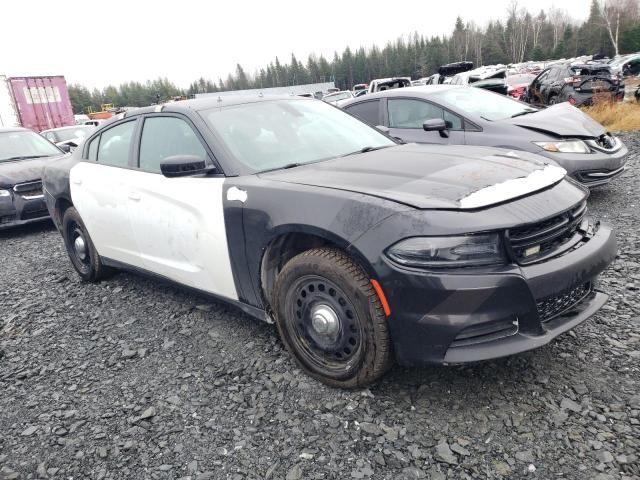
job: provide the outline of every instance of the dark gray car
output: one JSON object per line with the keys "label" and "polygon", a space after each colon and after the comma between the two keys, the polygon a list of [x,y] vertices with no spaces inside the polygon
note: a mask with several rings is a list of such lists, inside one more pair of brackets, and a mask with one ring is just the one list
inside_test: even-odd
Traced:
{"label": "dark gray car", "polygon": [[22,128],[0,128],[0,230],[11,227],[48,219],[49,215],[44,199],[42,188],[42,171],[47,162],[54,158],[58,158],[64,154],[60,149],[38,134],[30,130]]}
{"label": "dark gray car", "polygon": [[477,88],[461,86],[439,85],[414,87],[377,93],[347,101],[340,107],[369,124],[387,130],[390,135],[406,142],[490,146],[533,152],[551,159],[567,170],[570,176],[589,187],[605,184],[624,171],[628,150],[621,140],[607,132],[604,127],[576,108],[566,103],[543,109],[539,109],[507,97]]}

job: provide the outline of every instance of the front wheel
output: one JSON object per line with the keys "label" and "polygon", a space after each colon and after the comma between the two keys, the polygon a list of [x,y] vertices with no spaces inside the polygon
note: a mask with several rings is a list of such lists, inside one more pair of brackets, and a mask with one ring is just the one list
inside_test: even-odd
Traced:
{"label": "front wheel", "polygon": [[111,269],[103,265],[84,224],[78,212],[74,207],[70,207],[64,213],[62,225],[62,232],[66,249],[74,267],[83,280],[91,282],[98,282],[112,273]]}
{"label": "front wheel", "polygon": [[277,277],[273,293],[273,303],[279,332],[284,344],[300,365],[309,375],[331,386],[343,388],[353,388],[365,386],[379,379],[391,365],[392,358],[387,321],[383,308],[364,270],[345,253],[339,250],[328,248],[318,248],[301,253],[288,262]]}

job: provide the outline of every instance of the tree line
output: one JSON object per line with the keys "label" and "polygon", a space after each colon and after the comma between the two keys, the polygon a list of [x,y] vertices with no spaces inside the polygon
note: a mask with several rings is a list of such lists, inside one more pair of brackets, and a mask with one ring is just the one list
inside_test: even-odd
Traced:
{"label": "tree line", "polygon": [[594,54],[609,56],[640,51],[640,0],[591,0],[590,16],[581,23],[572,18],[566,9],[554,8],[532,13],[518,4],[517,0],[511,0],[504,19],[490,21],[484,28],[458,17],[450,35],[432,36],[416,33],[400,37],[382,46],[360,47],[354,50],[347,46],[341,53],[335,52],[331,59],[311,53],[304,63],[292,54],[289,62],[281,62],[278,58],[251,74],[246,72],[240,64],[224,79],[213,80],[201,78],[191,83],[187,89],[179,88],[165,77],[144,83],[132,82],[90,91],[82,85],[70,85],[69,90],[74,113],[86,112],[87,108],[100,109],[101,104],[110,103],[120,106],[144,106],[167,100],[174,96],[253,88],[277,87],[333,81],[339,89],[348,89],[358,83],[365,83],[372,79],[393,76],[410,76],[415,79],[435,73],[440,65],[456,61],[471,60],[476,65],[519,63],[528,60],[538,61]]}

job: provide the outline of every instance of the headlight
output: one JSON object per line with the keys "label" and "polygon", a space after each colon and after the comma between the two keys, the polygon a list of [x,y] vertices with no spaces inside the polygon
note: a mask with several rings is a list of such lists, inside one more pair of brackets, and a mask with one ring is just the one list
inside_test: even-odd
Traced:
{"label": "headlight", "polygon": [[589,147],[581,140],[573,140],[569,141],[545,142],[532,142],[534,143],[543,149],[550,152],[563,153],[578,153],[585,154],[590,152]]}
{"label": "headlight", "polygon": [[397,263],[408,266],[440,268],[480,266],[504,264],[506,260],[500,239],[499,234],[478,234],[474,235],[445,237],[414,237],[403,240],[393,245],[386,250],[386,255]]}
{"label": "headlight", "polygon": [[11,193],[7,190],[0,189],[0,198],[5,197],[10,197],[11,195]]}

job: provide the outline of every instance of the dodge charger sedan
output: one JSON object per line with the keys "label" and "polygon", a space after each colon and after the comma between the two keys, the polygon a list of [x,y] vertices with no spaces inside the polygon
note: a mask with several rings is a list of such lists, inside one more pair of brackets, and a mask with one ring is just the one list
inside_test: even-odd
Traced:
{"label": "dodge charger sedan", "polygon": [[348,112],[373,126],[380,126],[396,137],[408,142],[492,146],[527,151],[545,156],[567,170],[571,176],[586,186],[593,187],[607,183],[624,171],[627,159],[628,150],[621,140],[607,132],[601,125],[575,107],[565,103],[544,109],[539,109],[504,96],[472,87],[441,85],[417,87],[387,91],[344,102],[340,106]]}
{"label": "dodge charger sedan", "polygon": [[95,131],[73,155],[55,162],[45,170],[44,183],[48,208],[63,238],[72,263],[82,279],[96,282],[119,268],[150,274],[232,303],[257,318],[276,323],[281,339],[305,372],[329,385],[348,388],[369,384],[379,378],[394,360],[405,365],[472,362],[534,349],[586,320],[604,304],[607,296],[597,289],[597,276],[614,258],[617,246],[611,228],[588,217],[586,201],[589,192],[565,176],[566,171],[533,154],[484,147],[403,145],[327,103],[296,97],[251,98],[246,96],[193,100],[135,110],[117,118]]}
{"label": "dodge charger sedan", "polygon": [[0,230],[48,219],[49,215],[44,199],[42,188],[41,175],[45,164],[55,157],[59,157],[64,154],[61,150],[31,130],[20,128],[0,128]]}

